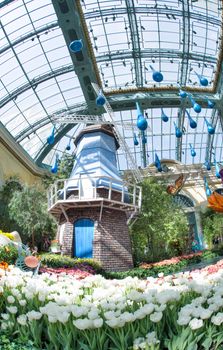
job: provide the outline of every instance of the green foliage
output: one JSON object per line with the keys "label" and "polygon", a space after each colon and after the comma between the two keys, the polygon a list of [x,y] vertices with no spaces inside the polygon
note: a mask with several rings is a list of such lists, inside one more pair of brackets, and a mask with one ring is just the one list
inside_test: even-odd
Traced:
{"label": "green foliage", "polygon": [[166,186],[159,183],[154,179],[145,179],[142,184],[142,208],[139,217],[131,228],[131,234],[134,258],[135,262],[146,261],[157,261],[161,259],[181,254],[187,250],[188,244],[188,232],[189,230],[187,218],[184,212],[174,204],[171,196],[166,193]]}
{"label": "green foliage", "polygon": [[38,349],[34,347],[33,342],[29,341],[25,344],[19,341],[20,340],[16,341],[15,339],[10,339],[8,336],[4,335],[0,335],[0,349],[3,350],[36,350]]}
{"label": "green foliage", "polygon": [[54,268],[59,267],[74,267],[82,264],[86,264],[93,267],[95,271],[100,272],[102,268],[101,269],[101,264],[97,261],[93,259],[83,258],[79,258],[75,259],[68,256],[51,254],[42,254],[41,257],[41,264],[43,265],[47,265],[45,266]]}
{"label": "green foliage", "polygon": [[14,192],[9,204],[10,213],[10,217],[13,218],[22,229],[23,230],[23,234],[29,241],[32,236],[32,245],[33,247],[41,242],[43,236],[47,236],[51,239],[55,234],[56,224],[52,216],[48,214],[47,209],[47,204],[46,193],[42,191],[35,186],[24,186],[22,190]]}
{"label": "green foliage", "polygon": [[207,243],[210,249],[213,245],[213,239],[221,237],[223,234],[223,216],[221,213],[213,212],[212,210],[208,209],[203,213],[202,214],[202,223],[204,235],[204,238]]}
{"label": "green foliage", "polygon": [[3,261],[8,263],[9,264],[15,264],[15,262],[18,256],[18,251],[16,247],[10,244],[11,245],[0,246],[0,262]]}
{"label": "green foliage", "polygon": [[6,232],[15,231],[21,232],[19,225],[15,222],[14,218],[9,217],[9,208],[8,206],[11,199],[15,191],[20,191],[22,190],[22,186],[20,182],[18,177],[9,177],[11,178],[7,179],[0,189],[0,217],[1,229]]}
{"label": "green foliage", "polygon": [[61,179],[65,179],[69,178],[71,171],[73,167],[74,160],[74,156],[70,154],[64,153],[58,162],[58,171],[56,174],[46,175],[43,177],[42,182],[44,186],[44,188],[47,188],[57,180]]}

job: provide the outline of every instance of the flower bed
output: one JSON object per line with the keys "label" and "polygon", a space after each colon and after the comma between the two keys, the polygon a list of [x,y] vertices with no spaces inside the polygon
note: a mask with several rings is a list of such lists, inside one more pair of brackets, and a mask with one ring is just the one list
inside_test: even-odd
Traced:
{"label": "flower bed", "polygon": [[204,262],[212,260],[216,258],[220,258],[223,254],[222,250],[217,252],[213,252],[209,250],[204,251],[185,255],[179,256],[168,259],[155,263],[143,263],[137,268],[122,272],[114,272],[104,273],[105,277],[110,278],[122,279],[129,276],[141,278],[146,278],[150,276],[156,277],[159,273],[163,273],[166,275],[178,272],[186,268],[192,264],[195,264],[200,262]]}
{"label": "flower bed", "polygon": [[144,263],[140,264],[140,267],[143,268],[148,268],[146,269],[156,266],[163,266],[176,264],[183,260],[190,260],[190,261],[197,257],[201,257],[203,253],[202,251],[198,251],[200,252],[188,254],[170,258],[171,259],[166,259],[159,262],[153,263]]}
{"label": "flower bed", "polygon": [[78,267],[64,268],[57,268],[41,267],[39,271],[41,272],[39,273],[47,273],[51,275],[54,274],[54,275],[58,275],[62,274],[65,275],[69,275],[73,276],[78,279],[82,279],[95,274],[95,270],[90,266],[82,264],[83,265],[79,264]]}
{"label": "flower bed", "polygon": [[223,344],[223,335],[221,330],[223,322],[223,260],[214,265],[201,270],[156,278],[150,277],[146,280],[141,280],[129,277],[122,280],[106,280],[101,275],[90,276],[80,281],[69,275],[50,275],[46,273],[35,277],[28,273],[23,273],[17,269],[13,269],[0,279],[1,330],[7,335],[17,334],[21,343],[25,343],[28,339],[34,344],[32,349],[60,350],[64,349],[91,350],[164,349],[173,350],[220,349]]}

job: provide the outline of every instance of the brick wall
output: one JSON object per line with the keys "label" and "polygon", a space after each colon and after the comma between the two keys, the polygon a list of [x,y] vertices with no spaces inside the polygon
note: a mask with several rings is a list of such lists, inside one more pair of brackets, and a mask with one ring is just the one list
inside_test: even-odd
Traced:
{"label": "brick wall", "polygon": [[[74,249],[73,246],[73,225],[75,221],[81,218],[87,218],[91,219],[95,222],[93,248],[93,257],[100,261],[105,270],[110,271],[122,271],[131,268],[133,265],[131,250],[131,246],[128,229],[126,222],[126,213],[121,211],[107,208],[103,209],[101,221],[99,223],[100,212],[100,208],[92,208],[78,209],[69,209],[67,212],[70,222],[66,223],[66,227],[64,233],[62,251],[66,254],[73,256]],[[61,220],[61,224],[65,221],[62,215]]]}

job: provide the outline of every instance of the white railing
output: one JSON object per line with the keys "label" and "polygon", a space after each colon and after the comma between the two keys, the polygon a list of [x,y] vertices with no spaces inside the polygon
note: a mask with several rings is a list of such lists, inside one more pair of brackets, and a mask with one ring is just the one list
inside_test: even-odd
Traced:
{"label": "white railing", "polygon": [[131,205],[135,207],[140,208],[142,195],[141,194],[141,187],[136,185],[121,181],[114,178],[103,176],[81,176],[73,179],[57,180],[48,190],[48,209],[55,205],[58,201],[86,201],[95,200],[101,198],[106,199],[111,201],[120,202],[127,205]]}

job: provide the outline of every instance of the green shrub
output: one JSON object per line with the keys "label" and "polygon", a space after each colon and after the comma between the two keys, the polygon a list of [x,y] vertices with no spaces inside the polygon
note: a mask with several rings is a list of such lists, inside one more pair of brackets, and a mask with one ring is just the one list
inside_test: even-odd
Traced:
{"label": "green shrub", "polygon": [[21,342],[14,339],[10,339],[8,336],[4,335],[0,335],[0,349],[3,350],[37,350],[37,347],[36,349],[31,341],[27,341],[29,342],[25,344]]}
{"label": "green shrub", "polygon": [[8,263],[9,264],[15,264],[15,262],[18,256],[18,251],[16,247],[12,245],[5,245],[0,247],[0,262],[3,261]]}
{"label": "green shrub", "polygon": [[79,265],[88,265],[92,267],[97,273],[101,272],[102,268],[100,263],[94,259],[86,258],[72,258],[68,256],[63,255],[49,254],[42,254],[41,257],[41,264],[52,268],[67,267],[75,267]]}

